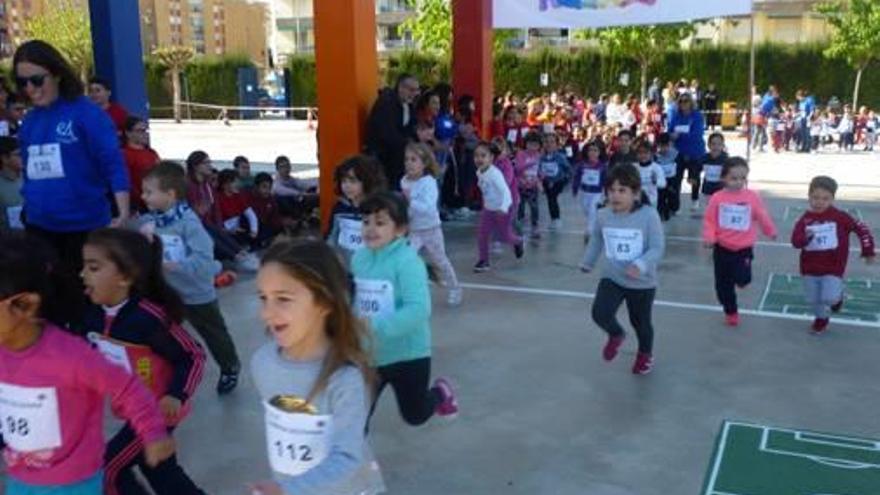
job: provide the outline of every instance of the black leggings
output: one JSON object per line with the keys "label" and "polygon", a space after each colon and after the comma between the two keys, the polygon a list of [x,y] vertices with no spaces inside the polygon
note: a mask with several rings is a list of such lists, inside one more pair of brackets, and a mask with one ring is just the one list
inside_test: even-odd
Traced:
{"label": "black leggings", "polygon": [[617,319],[616,313],[625,300],[630,321],[637,334],[639,353],[652,354],[654,333],[651,318],[652,307],[655,296],[656,289],[632,289],[623,287],[604,277],[599,284],[592,308],[592,317],[595,323],[611,336],[624,336],[624,331]]}
{"label": "black leggings", "polygon": [[734,252],[716,244],[713,254],[716,296],[723,307],[725,314],[731,315],[738,312],[736,287],[744,287],[751,283],[752,277],[751,267],[753,256],[752,247]]}
{"label": "black leggings", "polygon": [[544,181],[544,188],[547,199],[548,207],[551,220],[558,220],[560,217],[560,209],[558,199],[559,196],[565,188],[567,181],[561,180],[556,182]]}
{"label": "black leggings", "polygon": [[538,199],[539,193],[537,189],[520,189],[520,200],[518,208],[517,219],[520,224],[523,224],[525,217],[526,207],[528,207],[530,214],[530,219],[532,227],[535,228],[538,226],[539,218],[539,212]]}
{"label": "black leggings", "polygon": [[234,261],[238,254],[242,252],[244,248],[233,235],[215,226],[204,223],[204,227],[212,239],[214,244],[214,257],[220,261]]}
{"label": "black leggings", "polygon": [[139,467],[153,492],[157,495],[204,495],[203,491],[197,487],[177,462],[176,456],[172,456],[155,467],[151,468],[146,463],[143,453],[144,449],[143,444],[127,423],[108,443],[105,452],[105,492],[109,495],[147,495],[148,493],[137,480],[133,471],[134,466]]}
{"label": "black leggings", "polygon": [[414,360],[394,363],[378,367],[377,372],[379,378],[374,401],[370,413],[371,417],[380,397],[387,384],[391,386],[396,396],[400,413],[405,422],[413,426],[421,425],[428,421],[433,415],[436,407],[441,403],[443,398],[438,388],[428,388],[431,370],[431,358],[427,357]]}
{"label": "black leggings", "polygon": [[40,239],[48,244],[53,251],[51,254],[57,259],[57,269],[52,272],[55,295],[51,304],[44,304],[46,318],[57,325],[63,327],[68,327],[82,322],[87,302],[82,279],[80,275],[83,267],[83,247],[90,232],[85,231],[75,232],[54,232],[31,225],[26,225],[27,235]]}
{"label": "black leggings", "polygon": [[701,180],[700,179],[700,175],[702,171],[702,165],[700,161],[693,159],[683,158],[679,161],[677,169],[676,182],[679,186],[679,192],[683,180],[685,171],[688,173],[688,181],[691,185],[691,199],[695,202],[699,200]]}

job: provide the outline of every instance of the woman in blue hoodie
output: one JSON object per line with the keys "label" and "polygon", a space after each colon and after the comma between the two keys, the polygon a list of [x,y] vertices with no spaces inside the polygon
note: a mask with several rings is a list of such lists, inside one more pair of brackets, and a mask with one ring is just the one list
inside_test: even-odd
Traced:
{"label": "woman in blue hoodie", "polygon": [[705,129],[705,121],[701,112],[695,108],[692,96],[688,93],[682,93],[678,99],[678,105],[668,118],[668,131],[679,154],[678,168],[675,183],[680,184],[686,170],[688,174],[688,180],[691,186],[692,211],[699,209],[700,175],[702,171],[702,160],[706,154]]}
{"label": "woman in blue hoodie", "polygon": [[113,123],[104,111],[85,97],[83,84],[60,53],[53,46],[35,39],[20,46],[14,56],[13,65],[17,87],[33,104],[20,129],[19,136],[24,173],[23,189],[25,225],[29,233],[45,240],[56,249],[60,262],[58,270],[60,296],[58,300],[67,303],[54,318],[61,324],[79,320],[85,304],[85,298],[80,279],[82,247],[89,232],[111,224],[111,206],[108,192],[112,191],[119,215],[113,223],[121,223],[129,217],[129,180]]}

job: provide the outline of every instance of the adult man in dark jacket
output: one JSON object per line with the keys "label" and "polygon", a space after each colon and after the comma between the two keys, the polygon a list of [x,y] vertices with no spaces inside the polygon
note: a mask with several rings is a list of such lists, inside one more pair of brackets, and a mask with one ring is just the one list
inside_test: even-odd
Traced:
{"label": "adult man in dark jacket", "polygon": [[367,135],[366,144],[367,152],[375,156],[382,163],[390,187],[396,190],[400,188],[400,180],[404,173],[404,159],[406,145],[416,137],[415,130],[416,117],[414,114],[413,103],[419,92],[419,80],[411,74],[401,74],[394,88],[386,88],[381,91],[368,116],[366,131]]}

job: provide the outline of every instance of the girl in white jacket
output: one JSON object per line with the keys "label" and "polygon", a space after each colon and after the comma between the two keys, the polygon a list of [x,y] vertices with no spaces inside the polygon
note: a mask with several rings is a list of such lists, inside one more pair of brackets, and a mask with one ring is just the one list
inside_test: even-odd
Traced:
{"label": "girl in white jacket", "polygon": [[445,244],[438,207],[439,192],[435,176],[439,168],[432,150],[422,143],[412,143],[407,146],[405,153],[405,174],[401,181],[401,189],[409,203],[409,244],[424,257],[426,261],[436,270],[442,283],[448,291],[448,304],[452,306],[460,305],[462,298],[462,292],[454,269],[446,254]]}

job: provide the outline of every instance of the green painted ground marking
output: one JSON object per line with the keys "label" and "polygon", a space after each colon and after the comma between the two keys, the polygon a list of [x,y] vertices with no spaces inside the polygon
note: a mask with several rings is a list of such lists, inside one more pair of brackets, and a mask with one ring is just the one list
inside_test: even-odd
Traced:
{"label": "green painted ground marking", "polygon": [[880,486],[880,442],[875,440],[725,421],[719,434],[702,493],[704,495],[876,495]]}
{"label": "green painted ground marking", "polygon": [[[775,312],[779,313],[812,315],[812,308],[805,302],[802,278],[797,275],[776,274],[772,272],[759,307],[759,311]],[[832,319],[844,319],[867,322],[880,322],[880,280],[854,279],[845,279],[845,303],[841,312],[833,316]]]}

